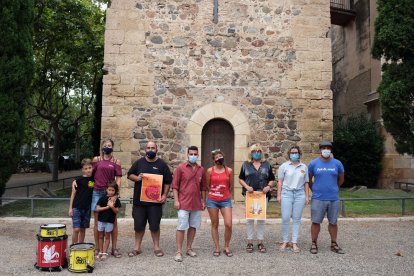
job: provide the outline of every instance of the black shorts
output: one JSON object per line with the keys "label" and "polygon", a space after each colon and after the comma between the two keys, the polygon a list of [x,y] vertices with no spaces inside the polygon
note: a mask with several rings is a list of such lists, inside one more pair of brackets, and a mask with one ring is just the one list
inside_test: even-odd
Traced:
{"label": "black shorts", "polygon": [[155,232],[159,230],[160,223],[162,215],[162,207],[161,203],[160,205],[133,205],[132,215],[134,220],[134,230],[137,232],[145,231],[146,225],[148,221],[150,231]]}

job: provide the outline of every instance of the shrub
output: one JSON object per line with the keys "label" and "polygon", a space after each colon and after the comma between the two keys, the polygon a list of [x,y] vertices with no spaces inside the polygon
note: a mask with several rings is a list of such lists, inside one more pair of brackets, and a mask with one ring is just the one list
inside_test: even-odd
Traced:
{"label": "shrub", "polygon": [[344,187],[348,187],[356,185],[363,185],[371,188],[376,187],[379,175],[382,168],[382,160],[384,152],[384,141],[380,134],[378,133],[376,123],[361,113],[360,115],[352,115],[346,118],[340,117],[334,121],[334,150],[335,158],[339,159],[343,164],[345,168],[345,180]]}

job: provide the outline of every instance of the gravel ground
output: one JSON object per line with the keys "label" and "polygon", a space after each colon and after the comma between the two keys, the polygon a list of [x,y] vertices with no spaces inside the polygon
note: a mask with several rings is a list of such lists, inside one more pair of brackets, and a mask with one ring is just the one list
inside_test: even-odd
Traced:
{"label": "gravel ground", "polygon": [[[329,235],[326,228],[326,224],[323,225],[319,241],[319,254],[313,255],[309,253],[309,234],[310,224],[307,220],[302,225],[299,246],[304,250],[297,254],[290,251],[278,252],[280,237],[281,223],[267,224],[265,242],[269,252],[263,255],[256,250],[251,254],[245,252],[245,228],[243,224],[234,225],[233,231],[232,248],[235,256],[230,258],[222,254],[218,257],[212,257],[213,247],[208,224],[204,224],[197,234],[193,248],[200,255],[195,258],[184,256],[183,263],[176,263],[173,259],[175,248],[175,224],[161,225],[161,245],[165,253],[165,257],[159,258],[155,257],[152,251],[152,244],[149,232],[145,235],[143,243],[143,254],[131,258],[127,257],[127,251],[133,248],[133,228],[131,220],[121,220],[119,244],[123,257],[119,259],[111,257],[105,262],[96,262],[94,274],[105,275],[208,275],[216,274],[233,275],[245,275],[249,274],[264,275],[389,275],[414,275],[414,221],[370,221],[342,220],[339,225],[339,245],[345,250],[346,254],[340,255],[331,252],[329,246]],[[66,270],[57,273],[39,272],[33,266],[36,260],[37,242],[35,237],[41,223],[55,223],[62,222],[68,225],[68,235],[71,231],[70,222],[66,220],[16,219],[1,218],[0,223],[0,259],[1,275],[38,275],[47,273],[49,275],[67,275],[72,274]],[[90,229],[87,233],[87,241],[92,241]],[[220,228],[221,239],[224,229]]]}

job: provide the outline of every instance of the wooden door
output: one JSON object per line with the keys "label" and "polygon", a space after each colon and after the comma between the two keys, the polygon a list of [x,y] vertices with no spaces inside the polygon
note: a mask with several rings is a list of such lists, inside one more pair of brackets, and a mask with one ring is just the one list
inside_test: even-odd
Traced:
{"label": "wooden door", "polygon": [[211,152],[216,149],[221,149],[224,155],[224,159],[225,165],[234,168],[234,131],[232,125],[226,121],[222,119],[213,119],[206,123],[202,131],[202,166],[207,169],[212,166],[212,159]]}

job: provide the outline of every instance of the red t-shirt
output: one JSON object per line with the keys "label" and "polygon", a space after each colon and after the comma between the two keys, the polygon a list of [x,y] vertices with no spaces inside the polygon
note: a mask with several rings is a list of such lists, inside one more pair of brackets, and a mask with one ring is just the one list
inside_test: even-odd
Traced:
{"label": "red t-shirt", "polygon": [[116,165],[116,161],[113,157],[109,160],[104,160],[103,158],[99,157],[98,156],[98,161],[94,164],[93,168],[94,172],[94,179],[95,181],[94,190],[103,190],[107,188],[108,183],[115,180],[115,176],[122,176],[122,169],[117,163]]}
{"label": "red t-shirt", "polygon": [[180,210],[194,211],[198,210],[202,210],[202,206],[201,191],[207,191],[207,187],[205,177],[204,168],[196,164],[194,170],[190,163],[186,162],[179,165],[173,175],[172,188],[178,190],[178,200],[180,204]]}
{"label": "red t-shirt", "polygon": [[214,167],[213,165],[211,172],[210,179],[210,189],[208,194],[208,198],[209,198],[216,201],[222,201],[231,198],[230,187],[230,176],[226,166],[225,171],[220,173],[215,172]]}

